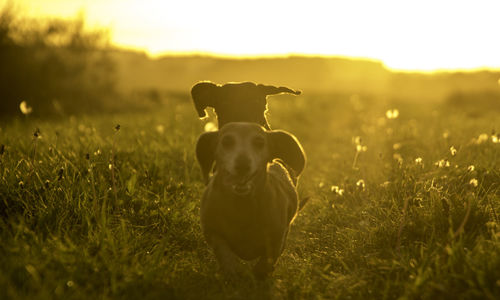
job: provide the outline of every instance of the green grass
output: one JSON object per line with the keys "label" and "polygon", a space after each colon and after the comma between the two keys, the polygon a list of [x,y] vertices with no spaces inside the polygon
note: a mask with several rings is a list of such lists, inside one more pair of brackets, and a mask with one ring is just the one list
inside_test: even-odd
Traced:
{"label": "green grass", "polygon": [[[476,108],[473,115],[464,108],[425,104],[392,102],[380,99],[320,95],[272,99],[269,118],[272,127],[288,130],[299,138],[308,154],[308,166],[299,183],[299,194],[312,198],[293,224],[286,248],[271,279],[260,283],[250,277],[228,283],[217,274],[217,264],[200,231],[199,214],[200,197],[204,187],[193,151],[197,136],[202,132],[203,122],[199,121],[190,101],[172,101],[156,112],[82,117],[46,121],[27,118],[0,126],[0,143],[5,146],[0,158],[0,299],[87,298],[110,299],[267,299],[472,299],[498,299],[500,295],[500,144],[492,142],[490,135],[500,124],[497,113]],[[400,109],[398,119],[386,119],[385,111],[394,108]],[[356,154],[355,136],[366,151]],[[479,144],[477,137],[483,132],[489,139]],[[342,196],[331,189],[333,185],[343,190]],[[458,150],[454,156],[449,149],[452,145]],[[443,168],[434,164],[442,159]],[[36,127],[41,133],[34,137]]]}

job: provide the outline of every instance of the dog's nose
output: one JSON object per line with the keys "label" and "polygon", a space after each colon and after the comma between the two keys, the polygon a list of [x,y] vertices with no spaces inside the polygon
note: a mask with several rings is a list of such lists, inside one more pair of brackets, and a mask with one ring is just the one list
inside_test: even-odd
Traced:
{"label": "dog's nose", "polygon": [[235,171],[238,175],[242,175],[247,174],[250,170],[250,160],[247,155],[241,154],[237,156],[235,163]]}

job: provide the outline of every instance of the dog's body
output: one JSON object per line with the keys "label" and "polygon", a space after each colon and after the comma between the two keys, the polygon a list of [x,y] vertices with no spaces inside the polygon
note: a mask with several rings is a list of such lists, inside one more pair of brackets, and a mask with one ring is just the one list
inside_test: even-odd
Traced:
{"label": "dog's body", "polygon": [[200,82],[193,86],[191,92],[192,98],[199,117],[202,118],[206,116],[205,108],[210,107],[214,108],[217,115],[219,128],[230,122],[253,122],[271,130],[266,118],[267,104],[267,96],[285,93],[296,95],[300,95],[301,91],[296,91],[286,87],[277,87],[269,85],[257,84],[252,82],[230,83],[219,85],[207,81]]}
{"label": "dog's body", "polygon": [[[262,127],[254,123],[236,122],[226,124],[217,132],[207,132],[200,136],[197,145],[197,155],[201,166],[211,166],[215,161],[218,169],[210,179],[202,199],[201,208],[201,220],[203,232],[208,243],[213,249],[222,269],[230,273],[239,272],[240,264],[238,257],[247,260],[259,259],[254,268],[256,276],[263,277],[271,273],[278,258],[282,253],[290,225],[297,213],[299,203],[295,185],[297,178],[288,172],[289,167],[299,176],[305,165],[305,155],[298,141],[291,134],[281,131],[267,131]],[[286,169],[279,159],[288,164]]]}

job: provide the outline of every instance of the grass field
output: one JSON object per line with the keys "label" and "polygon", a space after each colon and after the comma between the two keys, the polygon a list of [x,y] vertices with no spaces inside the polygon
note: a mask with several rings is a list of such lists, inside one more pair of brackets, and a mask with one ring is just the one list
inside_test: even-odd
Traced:
{"label": "grass field", "polygon": [[0,271],[0,299],[115,299],[494,299],[500,299],[500,145],[495,130],[500,130],[500,118],[497,112],[475,106],[454,107],[449,104],[400,103],[366,97],[311,95],[297,98],[277,97],[271,101],[269,119],[272,127],[291,131],[302,142],[308,157],[308,164],[299,184],[299,194],[312,197],[292,226],[286,249],[272,277],[264,282],[255,281],[251,276],[227,283],[218,273],[215,258],[202,237],[199,219],[200,197],[204,187],[193,152],[197,136],[203,131],[203,121],[198,120],[190,100],[171,100],[156,111],[113,115],[71,117],[50,121],[25,118],[0,126]]}

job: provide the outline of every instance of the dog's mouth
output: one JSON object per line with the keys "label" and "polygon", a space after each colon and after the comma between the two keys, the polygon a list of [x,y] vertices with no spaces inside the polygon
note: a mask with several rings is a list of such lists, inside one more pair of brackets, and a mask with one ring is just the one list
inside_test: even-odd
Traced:
{"label": "dog's mouth", "polygon": [[254,172],[254,173],[250,175],[243,178],[237,178],[240,176],[231,176],[230,184],[229,184],[233,193],[239,196],[245,196],[251,193],[252,189],[253,191],[254,184],[253,180],[256,176],[258,172]]}
{"label": "dog's mouth", "polygon": [[247,195],[251,192],[252,188],[252,186],[251,182],[246,182],[248,183],[240,184],[234,184],[231,186],[232,190],[236,195],[243,196]]}

